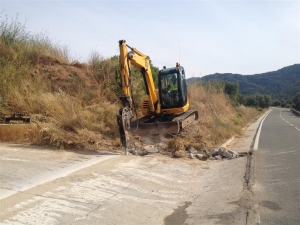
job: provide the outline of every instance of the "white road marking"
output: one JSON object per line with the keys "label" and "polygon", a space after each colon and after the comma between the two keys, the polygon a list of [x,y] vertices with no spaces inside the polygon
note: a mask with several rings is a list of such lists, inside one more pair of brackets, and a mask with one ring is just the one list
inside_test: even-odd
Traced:
{"label": "white road marking", "polygon": [[253,150],[258,150],[258,144],[261,131],[262,125],[265,119],[272,110],[272,108],[264,117],[261,122],[256,136],[255,139]]}
{"label": "white road marking", "polygon": [[1,160],[6,161],[11,161],[26,162],[30,162],[30,160],[21,159],[15,158],[9,158],[1,157]]}
{"label": "white road marking", "polygon": [[277,171],[287,170],[297,168],[300,166],[293,166],[291,167],[280,167],[272,169],[265,169],[259,170],[262,172]]}
{"label": "white road marking", "polygon": [[269,165],[265,166],[262,166],[266,168],[271,167],[277,167],[277,165]]}
{"label": "white road marking", "polygon": [[272,154],[274,155],[287,154],[289,153],[298,152],[298,150],[293,150],[291,151],[286,151],[275,153]]}
{"label": "white road marking", "polygon": [[300,181],[298,180],[294,180],[296,181],[288,181],[276,182],[276,181],[272,183],[266,183],[266,185],[288,185],[292,183],[300,183]]}
{"label": "white road marking", "polygon": [[293,127],[295,127],[295,130],[296,128],[299,132],[300,130],[300,129],[286,120],[282,117],[281,113],[282,109],[280,111],[280,115],[281,119],[285,121],[287,123]]}

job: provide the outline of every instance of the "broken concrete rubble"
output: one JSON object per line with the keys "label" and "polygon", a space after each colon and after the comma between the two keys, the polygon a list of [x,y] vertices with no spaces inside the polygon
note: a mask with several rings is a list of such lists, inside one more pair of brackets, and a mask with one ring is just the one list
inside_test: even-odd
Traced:
{"label": "broken concrete rubble", "polygon": [[223,157],[228,158],[232,158],[232,154],[230,153],[226,150],[222,153],[222,155]]}
{"label": "broken concrete rubble", "polygon": [[190,147],[188,151],[190,152],[188,153],[197,154],[198,153],[196,149],[192,147],[191,148]]}
{"label": "broken concrete rubble", "polygon": [[158,148],[154,147],[156,146],[150,145],[146,145],[148,146],[144,146],[143,149],[145,151],[149,154],[152,153],[158,153],[159,152]]}
{"label": "broken concrete rubble", "polygon": [[168,147],[166,144],[148,145],[143,145],[137,142],[135,142],[133,148],[130,149],[129,152],[134,155],[145,156],[145,155],[158,153],[164,155],[168,155],[172,157],[180,158],[187,157],[191,159],[193,159],[197,158],[197,159],[202,161],[209,160],[218,160],[229,159],[229,160],[237,158],[243,156],[245,156],[245,154],[239,154],[238,152],[231,150],[224,148],[226,147],[215,148],[210,151],[206,150],[206,148],[205,144],[201,145],[202,147],[200,151],[198,148],[198,150],[193,147],[191,147],[185,150],[181,149],[168,149]]}
{"label": "broken concrete rubble", "polygon": [[222,155],[226,150],[226,148],[224,147],[220,147],[218,150],[218,155]]}
{"label": "broken concrete rubble", "polygon": [[239,155],[239,153],[235,151],[229,150],[228,151],[228,152],[234,155]]}
{"label": "broken concrete rubble", "polygon": [[202,154],[196,154],[196,158],[199,158],[197,159],[202,160],[204,155]]}
{"label": "broken concrete rubble", "polygon": [[218,155],[218,149],[213,149],[213,150],[209,152],[209,155],[213,157],[217,155]]}
{"label": "broken concrete rubble", "polygon": [[213,149],[209,152],[208,153],[205,151],[197,151],[197,154],[190,153],[196,151],[190,150],[193,148],[188,149],[188,151],[187,151],[191,159],[195,158],[191,156],[193,154],[197,159],[202,160],[215,160],[230,159],[234,159],[244,155],[241,155],[237,152],[236,151],[228,150],[224,147],[220,147],[219,149]]}
{"label": "broken concrete rubble", "polygon": [[221,160],[222,158],[222,156],[218,155],[214,157],[216,160]]}
{"label": "broken concrete rubble", "polygon": [[208,159],[213,160],[212,157],[216,160],[229,159],[234,159],[240,157],[240,154],[238,152],[230,150],[228,150],[224,147],[220,147],[219,149],[213,149],[208,155],[211,157]]}
{"label": "broken concrete rubble", "polygon": [[195,155],[193,153],[189,153],[189,158],[194,159]]}

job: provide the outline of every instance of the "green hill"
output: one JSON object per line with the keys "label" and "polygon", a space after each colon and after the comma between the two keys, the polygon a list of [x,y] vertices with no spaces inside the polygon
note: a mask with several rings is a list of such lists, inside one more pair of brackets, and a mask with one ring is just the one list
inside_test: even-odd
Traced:
{"label": "green hill", "polygon": [[290,66],[285,67],[276,71],[259,74],[250,75],[246,75],[226,73],[222,74],[218,73],[210,75],[205,76],[200,78],[190,78],[188,82],[192,82],[196,80],[206,81],[215,80],[220,80],[239,83],[240,93],[244,95],[257,95],[255,94],[270,95],[274,99],[292,99],[300,90],[300,64],[295,64]]}

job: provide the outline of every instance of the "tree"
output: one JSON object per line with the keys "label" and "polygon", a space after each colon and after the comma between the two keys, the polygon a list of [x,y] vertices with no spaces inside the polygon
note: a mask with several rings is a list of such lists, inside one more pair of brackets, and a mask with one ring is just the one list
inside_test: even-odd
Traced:
{"label": "tree", "polygon": [[272,104],[274,106],[280,106],[281,104],[279,100],[275,100]]}
{"label": "tree", "polygon": [[280,106],[284,108],[287,107],[287,104],[285,100],[283,100],[282,99],[281,104]]}
{"label": "tree", "polygon": [[252,107],[257,107],[258,105],[258,103],[255,97],[251,96],[247,96],[249,97],[246,97],[246,104],[244,105]]}
{"label": "tree", "polygon": [[270,107],[271,103],[271,99],[270,96],[266,95],[257,95],[256,98],[257,102],[259,107],[263,108],[267,108]]}
{"label": "tree", "polygon": [[298,92],[296,96],[295,96],[293,100],[294,106],[295,109],[299,111],[300,111],[300,92]]}
{"label": "tree", "polygon": [[233,105],[239,105],[238,97],[239,93],[239,85],[236,81],[236,83],[232,82],[226,82],[224,88],[224,93],[228,95],[232,101],[233,103]]}
{"label": "tree", "polygon": [[265,107],[266,108],[270,107],[271,105],[271,97],[267,95],[264,95]]}
{"label": "tree", "polygon": [[245,105],[247,100],[246,101],[246,97],[240,94],[238,94],[237,97],[237,102],[242,105]]}
{"label": "tree", "polygon": [[239,91],[239,87],[238,83],[228,82],[226,82],[224,88],[224,92],[230,96],[235,97],[238,95]]}

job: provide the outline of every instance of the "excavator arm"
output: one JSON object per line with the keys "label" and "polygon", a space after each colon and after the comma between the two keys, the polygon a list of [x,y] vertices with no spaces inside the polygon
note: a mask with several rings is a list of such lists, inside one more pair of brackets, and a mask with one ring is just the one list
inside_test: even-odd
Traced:
{"label": "excavator arm", "polygon": [[[128,103],[132,109],[131,80],[131,75],[130,73],[132,65],[139,69],[143,76],[145,84],[146,92],[149,99],[149,108],[150,112],[154,114],[160,112],[159,103],[155,88],[149,60],[150,58],[142,53],[138,50],[127,45],[125,40],[119,40],[120,58],[120,65],[121,69],[122,87],[123,93],[128,99]],[[128,52],[128,47],[132,51]]]}

